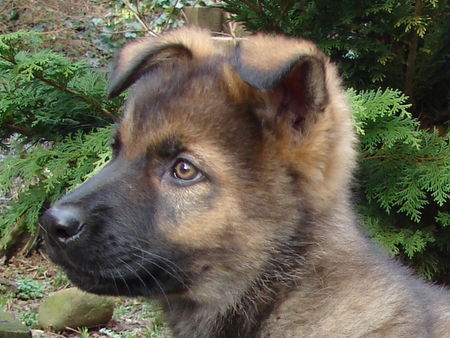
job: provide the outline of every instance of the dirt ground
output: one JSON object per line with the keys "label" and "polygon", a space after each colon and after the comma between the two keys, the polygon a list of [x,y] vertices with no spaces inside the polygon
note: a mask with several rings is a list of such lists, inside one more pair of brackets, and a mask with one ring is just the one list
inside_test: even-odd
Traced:
{"label": "dirt ground", "polygon": [[[141,299],[135,299],[117,298],[113,319],[105,326],[88,330],[84,329],[74,328],[58,333],[45,332],[38,329],[37,324],[37,315],[40,303],[51,293],[71,286],[70,283],[59,269],[47,259],[41,251],[36,250],[28,257],[17,257],[7,264],[0,263],[0,307],[9,312],[32,328],[33,337],[49,337],[53,338],[62,337],[145,337],[157,338],[170,337],[170,333],[164,326],[161,316],[161,312],[157,309],[156,305],[147,300]],[[25,279],[36,281],[44,288],[43,298],[25,299],[19,295],[18,281]]]}
{"label": "dirt ground", "polygon": [[49,38],[49,46],[55,51],[60,52],[67,56],[77,58],[93,55],[99,56],[103,53],[97,47],[93,40],[93,36],[98,36],[101,32],[102,27],[96,27],[91,21],[100,18],[108,18],[112,15],[109,9],[111,2],[104,0],[93,1],[89,0],[79,0],[75,1],[67,0],[0,0],[0,33],[8,33],[23,30],[32,30],[42,33]]}

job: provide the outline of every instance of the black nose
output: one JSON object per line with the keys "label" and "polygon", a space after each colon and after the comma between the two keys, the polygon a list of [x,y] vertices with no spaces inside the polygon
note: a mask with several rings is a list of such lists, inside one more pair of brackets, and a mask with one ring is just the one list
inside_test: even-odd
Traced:
{"label": "black nose", "polygon": [[81,209],[71,206],[69,207],[54,207],[47,210],[41,217],[40,222],[49,237],[54,240],[62,244],[66,244],[80,236],[83,230],[85,225],[83,213]]}

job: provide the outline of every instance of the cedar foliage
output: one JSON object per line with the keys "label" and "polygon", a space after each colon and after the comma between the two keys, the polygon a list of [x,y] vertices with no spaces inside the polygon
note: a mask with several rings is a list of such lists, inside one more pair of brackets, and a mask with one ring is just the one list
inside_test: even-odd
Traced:
{"label": "cedar foliage", "polygon": [[450,197],[450,132],[440,137],[436,130],[422,130],[418,121],[409,113],[410,105],[406,103],[407,97],[398,90],[386,89],[368,91],[349,90],[356,125],[356,130],[360,138],[360,165],[357,177],[361,194],[358,204],[368,232],[392,254],[399,255],[418,269],[422,276],[428,279],[448,280],[450,276],[450,217],[448,201]]}
{"label": "cedar foliage", "polygon": [[[74,62],[48,50],[40,50],[40,37],[27,31],[0,36],[0,136],[10,154],[0,162],[0,195],[12,195],[11,199],[2,211],[0,222],[0,253],[6,253],[13,246],[12,235],[21,231],[31,234],[36,239],[38,232],[38,218],[43,209],[59,198],[65,192],[77,186],[110,159],[109,141],[113,127],[112,122],[124,100],[123,95],[112,101],[105,100],[106,77],[103,72],[91,68],[82,62]],[[400,91],[391,89],[364,91],[349,90],[348,94],[353,108],[357,132],[360,136],[361,164],[358,180],[361,195],[358,201],[369,233],[394,254],[399,254],[416,266],[426,278],[449,278],[450,236],[448,202],[450,191],[450,158],[449,135],[439,136],[436,132],[419,129],[419,122],[412,117],[407,99]]]}

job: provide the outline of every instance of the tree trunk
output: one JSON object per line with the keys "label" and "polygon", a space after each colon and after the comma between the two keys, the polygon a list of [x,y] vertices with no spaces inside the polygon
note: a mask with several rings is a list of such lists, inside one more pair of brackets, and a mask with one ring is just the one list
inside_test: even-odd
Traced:
{"label": "tree trunk", "polygon": [[[406,64],[406,69],[404,89],[406,95],[408,95],[412,103],[414,103],[414,82],[416,65],[416,61],[418,49],[419,36],[416,29],[411,30],[411,41],[410,39],[408,54]],[[414,16],[419,18],[422,14],[423,5],[422,0],[416,0],[415,5],[415,11]]]}

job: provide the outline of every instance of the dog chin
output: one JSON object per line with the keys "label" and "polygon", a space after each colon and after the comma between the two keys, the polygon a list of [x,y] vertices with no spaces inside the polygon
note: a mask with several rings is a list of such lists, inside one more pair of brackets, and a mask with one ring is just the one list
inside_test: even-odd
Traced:
{"label": "dog chin", "polygon": [[185,285],[171,279],[167,279],[156,270],[152,277],[146,276],[142,276],[136,273],[128,275],[124,275],[116,276],[112,274],[109,278],[99,273],[82,273],[78,271],[70,269],[65,269],[66,274],[73,284],[79,288],[87,292],[101,295],[116,296],[157,298],[164,297],[170,294],[182,294],[185,290]]}

